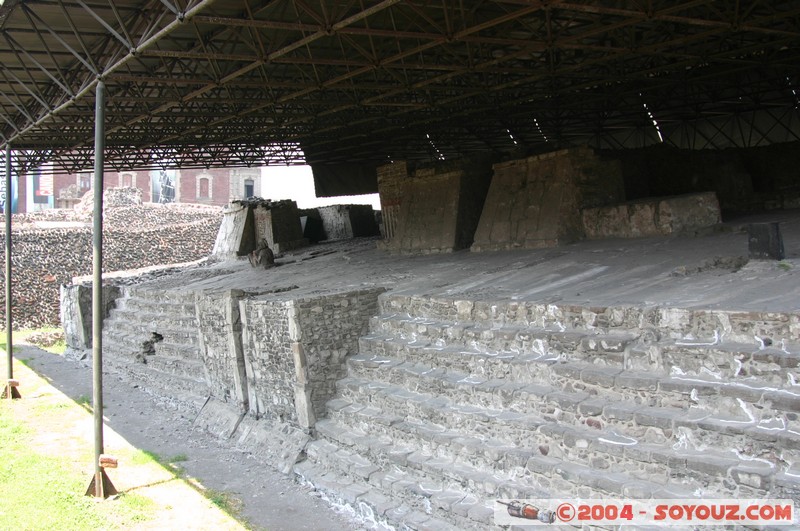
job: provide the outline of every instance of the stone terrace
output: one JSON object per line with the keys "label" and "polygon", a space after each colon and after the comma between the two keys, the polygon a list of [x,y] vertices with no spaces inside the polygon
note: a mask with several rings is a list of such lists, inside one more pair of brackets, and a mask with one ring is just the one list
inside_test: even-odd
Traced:
{"label": "stone terrace", "polygon": [[[272,414],[277,399],[258,390],[256,369],[247,365],[249,355],[263,355],[268,346],[246,347],[258,334],[246,329],[240,353],[236,386],[253,386],[258,401],[241,389],[228,401],[207,382],[209,366],[199,375],[193,401],[206,392],[235,413],[221,432],[257,452],[251,434],[264,419],[289,425],[296,435],[273,425],[263,433],[279,433],[294,444],[292,452],[278,446],[280,468],[289,469],[333,498],[350,504],[367,517],[416,529],[484,529],[493,522],[491,506],[496,498],[602,497],[704,497],[800,498],[798,367],[800,348],[800,212],[785,212],[758,219],[782,221],[787,260],[747,262],[747,219],[696,238],[660,238],[582,243],[553,249],[392,258],[375,250],[375,240],[357,240],[314,247],[280,257],[276,269],[256,270],[241,262],[200,268],[138,285],[107,323],[109,338],[126,333],[114,322],[155,293],[166,305],[193,298],[181,294],[237,293],[240,311],[256,308],[287,320],[280,347],[295,358],[296,385],[281,400],[288,413]],[[344,312],[349,302],[368,295],[371,317],[350,311],[344,349],[313,350],[312,328],[319,319],[303,324],[301,310]],[[337,362],[335,388],[324,387],[325,403],[313,399],[313,360]],[[164,336],[139,371],[192,376],[170,364],[158,365],[159,349],[173,341]],[[169,353],[170,360],[196,366],[209,352],[227,354],[201,339],[199,352]],[[191,329],[191,310],[185,307],[188,321],[154,330]],[[307,404],[307,414],[294,419],[291,404]],[[111,360],[129,359],[138,352],[111,351]],[[363,318],[363,332],[355,342],[352,321]],[[240,319],[228,315],[224,325],[237,331]],[[145,313],[162,316],[162,310],[149,305]]]}

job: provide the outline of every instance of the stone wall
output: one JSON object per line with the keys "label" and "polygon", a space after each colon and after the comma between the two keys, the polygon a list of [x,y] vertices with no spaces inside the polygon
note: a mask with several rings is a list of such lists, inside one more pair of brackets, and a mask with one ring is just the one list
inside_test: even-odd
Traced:
{"label": "stone wall", "polygon": [[276,255],[290,250],[308,245],[308,241],[303,238],[299,212],[295,201],[280,201],[279,203],[268,206],[264,204],[255,206],[256,238],[257,243],[263,238],[267,240],[268,244]]}
{"label": "stone wall", "polygon": [[249,200],[235,201],[226,207],[213,248],[212,258],[219,261],[236,259],[238,257],[245,256],[256,248],[261,239],[266,239],[271,249],[276,254],[307,245],[308,241],[303,236],[300,215],[295,202],[290,200],[273,201],[254,198]]}
{"label": "stone wall", "polygon": [[[13,325],[15,329],[60,326],[60,286],[71,284],[73,277],[91,275],[93,254],[91,220],[76,211],[53,210],[44,212],[14,215],[12,221],[12,251]],[[106,208],[104,216],[103,245],[103,273],[194,261],[209,255],[219,225],[220,211],[218,207],[201,207],[193,205],[145,205]],[[5,278],[0,274],[0,322],[5,323]]]}
{"label": "stone wall", "polygon": [[336,381],[345,376],[344,357],[358,351],[358,338],[366,332],[370,318],[377,313],[377,297],[384,289],[365,290],[293,299],[258,298],[242,300],[240,304],[243,321],[243,350],[246,367],[250,414],[256,417],[278,420],[309,429],[324,411],[324,405],[334,394]]}
{"label": "stone wall", "polygon": [[240,290],[230,290],[223,292],[196,292],[195,297],[196,318],[199,325],[200,349],[206,373],[206,379],[211,391],[212,396],[231,405],[235,410],[245,412],[248,408],[248,395],[242,344],[242,322],[240,318],[239,301],[245,293]]}
{"label": "stone wall", "polygon": [[[293,310],[294,328],[293,339],[298,346],[294,347],[296,356],[298,349],[302,360],[302,367],[296,367],[300,384],[306,386],[315,416],[322,416],[325,410],[325,403],[334,396],[336,382],[346,376],[345,357],[358,352],[358,339],[367,332],[370,318],[378,313],[377,298],[384,289],[373,289],[297,299],[292,304]],[[306,374],[300,376],[303,367]]]}
{"label": "stone wall", "polygon": [[398,161],[377,168],[377,176],[383,223],[383,236],[385,240],[391,240],[395,237],[402,198],[402,184],[408,177],[408,167],[406,161]]}
{"label": "stone wall", "polygon": [[550,247],[583,238],[582,208],[618,202],[624,198],[623,183],[619,163],[603,160],[588,148],[576,148],[494,165],[494,174],[472,247],[473,251]]}
{"label": "stone wall", "polygon": [[383,210],[384,228],[386,239],[382,247],[392,252],[407,253],[426,253],[449,252],[467,247],[472,243],[474,232],[491,176],[489,161],[485,159],[466,159],[461,161],[440,164],[434,167],[419,168],[404,177],[401,172],[406,165],[397,163],[378,168],[381,203],[392,208]]}
{"label": "stone wall", "polygon": [[297,423],[297,415],[294,405],[294,385],[296,380],[292,350],[292,342],[289,327],[289,312],[290,300],[245,299],[240,302],[240,313],[243,323],[242,340],[246,371],[249,401],[249,413],[257,418],[264,418],[293,423]]}
{"label": "stone wall", "polygon": [[586,237],[590,239],[644,237],[691,233],[713,227],[721,222],[720,208],[714,191],[700,194],[690,194],[679,196],[636,201],[615,205],[586,209],[581,213]]}
{"label": "stone wall", "polygon": [[216,260],[227,260],[234,259],[239,256],[243,256],[255,249],[255,233],[252,209],[238,203],[229,203],[224,210],[211,255]]}
{"label": "stone wall", "polygon": [[317,209],[323,225],[323,229],[327,240],[337,240],[350,239],[356,237],[366,237],[375,236],[380,233],[372,207],[368,205],[332,205],[334,206],[321,207]]}
{"label": "stone wall", "polygon": [[[60,290],[60,320],[64,331],[66,343],[69,348],[80,350],[92,348],[93,326],[93,312],[92,285],[61,285]],[[114,306],[116,300],[122,295],[121,287],[108,285],[102,287],[104,313],[102,317],[107,318],[110,311]]]}
{"label": "stone wall", "polygon": [[627,199],[634,200],[648,197],[669,196],[710,191],[716,192],[723,214],[758,211],[766,209],[800,208],[800,141],[752,148],[733,148],[721,150],[691,150],[659,145],[642,149],[601,152],[605,155],[621,161]]}

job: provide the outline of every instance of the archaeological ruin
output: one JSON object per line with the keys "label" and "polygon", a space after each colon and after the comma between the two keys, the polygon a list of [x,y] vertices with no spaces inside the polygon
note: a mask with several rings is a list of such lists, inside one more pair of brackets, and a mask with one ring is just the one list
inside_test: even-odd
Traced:
{"label": "archaeological ruin", "polygon": [[[720,210],[730,207],[713,191],[625,201],[622,164],[582,147],[483,167],[485,202],[478,212],[451,181],[464,178],[457,167],[419,169],[392,194],[394,235],[289,246],[278,255],[273,269],[253,268],[245,257],[262,238],[278,248],[300,234],[300,214],[291,202],[254,200],[232,204],[224,213],[210,263],[153,279],[104,288],[111,307],[102,332],[106,361],[153,394],[169,398],[196,417],[195,424],[254,456],[262,463],[313,485],[336,503],[348,505],[368,521],[420,529],[484,529],[494,524],[496,499],[559,498],[697,498],[798,499],[797,371],[800,340],[796,270],[800,253],[800,213],[793,209],[758,210],[723,224]],[[91,344],[85,337],[88,288],[74,284],[62,292],[62,314],[70,345],[79,352]],[[750,256],[751,228],[778,220],[787,256],[782,260]],[[423,195],[449,206],[420,221]]]}
{"label": "archaeological ruin", "polygon": [[[582,527],[545,506],[523,509],[525,500],[761,500],[800,504],[800,282],[800,3],[796,0],[742,3],[731,0],[421,2],[417,0],[322,0],[38,2],[0,1],[0,140],[5,180],[0,195],[6,216],[6,344],[15,325],[59,314],[71,355],[92,363],[93,402],[102,406],[102,373],[116,374],[192,417],[195,426],[253,457],[253,475],[268,467],[283,472],[359,518],[357,526],[412,530],[516,529],[534,518]],[[379,193],[380,211],[352,204],[304,210],[287,197],[259,198],[261,166],[310,165],[317,198]],[[73,183],[58,205],[73,205],[78,191],[91,190],[80,219],[48,208],[60,181]],[[164,205],[115,206],[132,191],[161,202],[198,200],[192,214]],[[94,496],[106,497],[101,437],[95,437]],[[10,347],[5,393],[15,388]],[[103,434],[102,407],[95,407],[95,431]],[[222,197],[237,201],[210,210]],[[158,271],[124,271],[158,264]]]}

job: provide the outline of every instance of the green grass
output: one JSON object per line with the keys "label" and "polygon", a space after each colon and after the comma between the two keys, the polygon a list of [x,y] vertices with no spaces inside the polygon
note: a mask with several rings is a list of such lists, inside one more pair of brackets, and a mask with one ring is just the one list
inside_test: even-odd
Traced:
{"label": "green grass", "polygon": [[91,397],[90,397],[86,395],[79,395],[75,400],[75,402],[79,405],[87,407],[91,407],[91,401],[92,401]]}
{"label": "green grass", "polygon": [[[136,523],[151,520],[159,509],[155,501],[136,493],[123,493],[117,499],[103,503],[96,499],[84,495],[90,480],[72,466],[70,461],[55,448],[52,452],[37,449],[37,432],[27,424],[47,423],[62,417],[66,409],[74,407],[70,401],[39,401],[30,407],[25,418],[15,418],[16,405],[0,404],[0,529],[55,529],[69,531],[104,529],[127,529]],[[87,448],[85,456],[78,456],[82,460],[91,460],[91,450]]]}
{"label": "green grass", "polygon": [[138,449],[131,458],[134,464],[141,464],[156,463],[163,466],[168,465],[174,465],[175,463],[188,461],[188,456],[185,454],[180,454],[170,457],[165,457],[155,452]]}
{"label": "green grass", "polygon": [[[45,327],[37,329],[24,329],[14,332],[14,340],[27,340],[32,335],[42,333],[60,332],[61,328],[51,327]],[[47,346],[40,346],[39,348],[57,355],[63,355],[66,349],[66,343],[64,339],[56,341],[54,344]]]}
{"label": "green grass", "polygon": [[115,527],[110,521],[99,512],[93,499],[82,495],[86,488],[87,480],[70,472],[58,457],[44,456],[30,450],[30,446],[33,436],[24,426],[10,419],[6,409],[0,418],[0,502],[0,519],[5,529],[38,529],[85,530]]}
{"label": "green grass", "polygon": [[[62,329],[53,327],[46,327],[38,329],[25,329],[13,331],[12,340],[14,344],[13,352],[19,352],[20,348],[15,343],[23,341],[27,342],[28,338],[32,335],[43,333],[59,332]],[[54,354],[63,355],[66,349],[66,341],[62,339],[57,341],[53,344],[48,346],[40,346],[41,349]],[[6,348],[6,337],[5,332],[2,332],[2,341],[0,341],[0,350],[1,348],[4,352]]]}
{"label": "green grass", "polygon": [[240,515],[243,505],[241,500],[227,493],[210,489],[208,489],[202,492],[214,505],[229,515],[237,519],[241,517]]}
{"label": "green grass", "polygon": [[[5,335],[3,335],[3,339],[0,343],[0,349],[1,349],[5,352],[7,352],[7,344],[5,340]],[[18,346],[14,346],[12,350],[13,353],[19,352],[20,348]],[[12,336],[12,343],[14,338]]]}
{"label": "green grass", "polygon": [[137,464],[141,465],[151,463],[155,463],[171,470],[176,478],[184,480],[209,500],[214,505],[232,517],[238,520],[246,529],[255,529],[240,515],[244,504],[240,499],[228,493],[211,489],[204,489],[186,477],[186,472],[184,468],[178,464],[189,460],[188,456],[182,453],[169,457],[151,451],[138,449],[130,458],[132,464]]}

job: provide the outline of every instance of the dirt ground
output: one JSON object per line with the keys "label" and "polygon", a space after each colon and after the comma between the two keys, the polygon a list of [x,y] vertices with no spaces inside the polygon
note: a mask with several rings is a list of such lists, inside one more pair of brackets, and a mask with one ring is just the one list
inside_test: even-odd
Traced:
{"label": "dirt ground", "polygon": [[[275,531],[329,530],[338,531],[361,529],[362,525],[330,507],[313,490],[300,485],[280,473],[269,469],[203,431],[192,427],[193,419],[167,402],[160,402],[131,384],[118,374],[104,373],[105,451],[112,455],[125,455],[131,446],[166,457],[180,455],[187,457],[179,464],[198,487],[224,493],[233,499],[233,505],[241,505],[240,514],[253,529]],[[245,529],[242,525],[225,514],[195,490],[180,480],[171,480],[169,472],[159,467],[126,467],[125,460],[120,458],[120,467],[107,472],[117,489],[122,492],[132,489],[158,501],[161,506],[156,519],[135,528],[146,530],[164,530],[183,529],[200,530]],[[15,357],[25,363],[44,379],[37,379],[23,364],[15,363],[15,377],[21,381],[20,391],[24,401],[43,400],[61,393],[74,400],[92,396],[91,366],[85,361],[73,361],[20,342]],[[61,455],[93,448],[93,422],[88,412],[82,419],[65,418],[56,426],[41,426],[41,444],[51,444]],[[93,470],[91,460],[86,461],[87,486]]]}

